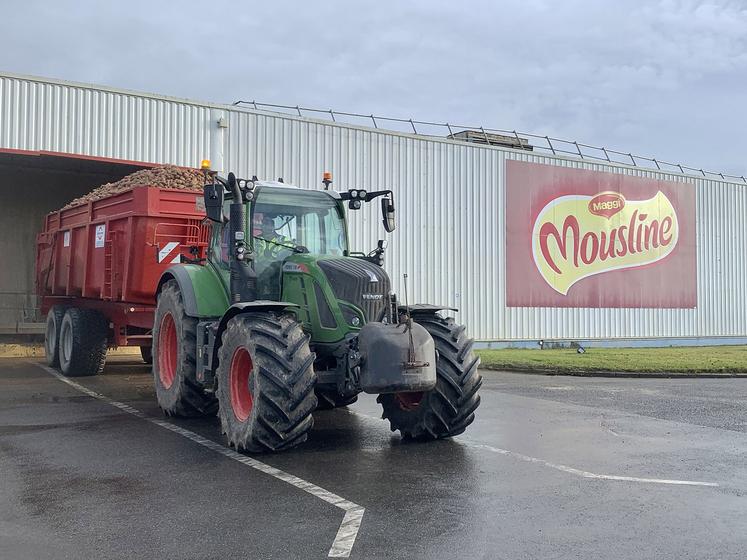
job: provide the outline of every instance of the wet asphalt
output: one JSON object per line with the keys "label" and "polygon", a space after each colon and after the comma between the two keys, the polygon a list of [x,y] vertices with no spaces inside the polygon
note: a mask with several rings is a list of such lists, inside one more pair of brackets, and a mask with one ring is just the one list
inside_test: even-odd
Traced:
{"label": "wet asphalt", "polygon": [[[349,558],[492,558],[520,559],[745,558],[747,554],[747,379],[596,379],[486,372],[477,420],[462,437],[426,444],[404,442],[381,420],[375,398],[366,396],[348,410],[318,411],[309,441],[293,451],[256,458],[366,508]],[[193,558],[327,558],[344,512],[317,497],[168,430],[84,394],[57,379],[33,362],[4,358],[0,362],[0,558]],[[160,420],[149,369],[134,358],[111,358],[104,375],[76,380],[82,385]],[[217,419],[178,420],[176,424],[215,442],[223,442]]]}

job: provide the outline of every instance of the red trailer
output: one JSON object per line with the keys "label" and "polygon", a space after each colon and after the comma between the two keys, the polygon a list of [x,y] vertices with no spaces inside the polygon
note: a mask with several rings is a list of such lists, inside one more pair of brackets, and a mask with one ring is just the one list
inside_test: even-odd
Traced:
{"label": "red trailer", "polygon": [[[145,361],[152,360],[150,350],[157,284],[163,272],[174,263],[203,259],[208,245],[209,226],[203,223],[202,192],[140,186],[99,200],[50,213],[46,216],[43,230],[37,237],[36,268],[37,289],[42,312],[47,313],[46,354],[51,365],[61,367],[67,375],[93,375],[101,370],[107,346],[140,346]],[[72,344],[88,348],[85,356],[70,355]]]}

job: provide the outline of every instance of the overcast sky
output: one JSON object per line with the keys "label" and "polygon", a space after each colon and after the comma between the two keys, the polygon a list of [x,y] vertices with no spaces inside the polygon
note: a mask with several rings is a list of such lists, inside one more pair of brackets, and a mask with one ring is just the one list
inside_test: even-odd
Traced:
{"label": "overcast sky", "polygon": [[746,173],[747,87],[747,1],[721,1],[587,0],[447,1],[340,1],[320,2],[122,1],[118,2],[3,0],[0,22],[0,70],[87,82],[216,102],[244,99],[488,126],[555,135],[739,175]]}

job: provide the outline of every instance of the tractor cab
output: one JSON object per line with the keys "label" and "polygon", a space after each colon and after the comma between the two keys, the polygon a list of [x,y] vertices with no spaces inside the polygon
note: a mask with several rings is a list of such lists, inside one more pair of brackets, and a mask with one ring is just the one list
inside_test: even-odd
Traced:
{"label": "tractor cab", "polygon": [[339,201],[323,191],[311,191],[285,187],[264,186],[259,189],[251,208],[250,216],[251,232],[257,278],[258,299],[281,300],[284,264],[294,255],[312,255],[319,258],[332,257],[343,257],[348,255],[348,238],[343,207]]}
{"label": "tractor cab", "polygon": [[[253,249],[254,268],[257,276],[257,298],[262,300],[279,301],[282,293],[282,277],[283,265],[292,255],[313,255],[321,257],[342,257],[348,254],[348,239],[343,208],[340,200],[323,191],[304,190],[280,183],[268,182],[255,185],[253,200],[249,206],[245,236],[248,241],[247,246]],[[231,250],[233,246],[230,221],[213,226],[212,259],[228,278]],[[224,215],[228,214],[232,198],[224,201]]]}

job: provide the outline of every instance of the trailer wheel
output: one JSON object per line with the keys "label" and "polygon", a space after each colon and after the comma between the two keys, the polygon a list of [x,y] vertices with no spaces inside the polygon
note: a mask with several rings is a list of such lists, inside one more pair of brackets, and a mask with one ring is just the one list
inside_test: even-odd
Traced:
{"label": "trailer wheel", "polygon": [[478,371],[479,360],[472,351],[473,341],[466,336],[464,325],[458,325],[451,319],[445,319],[436,314],[413,315],[414,320],[428,331],[434,339],[437,356],[436,368],[437,386],[431,391],[379,395],[377,401],[383,406],[383,418],[389,419],[392,432],[398,429],[404,438],[428,440],[450,437],[464,432],[467,426],[473,422],[480,398],[477,393],[482,383],[482,378]]}
{"label": "trailer wheel", "polygon": [[314,354],[310,351],[307,336],[293,317],[266,312],[240,314],[231,320],[223,333],[219,354],[219,364],[217,368],[219,412],[223,431],[230,445],[240,451],[255,452],[277,451],[289,448],[305,441],[313,423],[312,413],[318,404],[314,391],[316,379],[313,369]]}
{"label": "trailer wheel", "polygon": [[190,417],[215,414],[217,407],[217,401],[213,395],[205,393],[196,380],[196,345],[197,319],[186,314],[180,290],[176,281],[172,280],[165,283],[158,297],[152,339],[153,372],[158,404],[167,415]]}
{"label": "trailer wheel", "polygon": [[145,364],[153,364],[153,359],[152,346],[141,346],[140,351],[142,359]]}
{"label": "trailer wheel", "polygon": [[44,345],[45,355],[46,361],[49,366],[55,368],[59,367],[59,343],[61,326],[65,313],[65,308],[59,305],[51,306],[47,316]]}
{"label": "trailer wheel", "polygon": [[335,388],[328,389],[317,387],[315,390],[318,402],[317,409],[322,410],[327,410],[347,406],[355,403],[358,399],[358,395],[348,396],[341,396]]}
{"label": "trailer wheel", "polygon": [[98,312],[93,310],[76,308],[68,308],[65,313],[60,326],[58,353],[60,368],[64,376],[73,377],[92,376],[102,373],[105,364],[107,347],[107,339],[109,324],[108,320]]}

